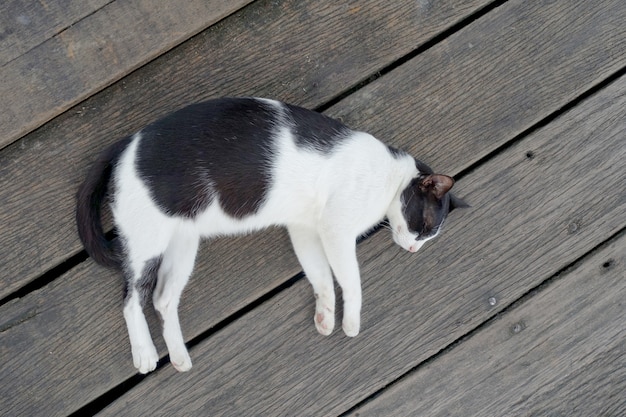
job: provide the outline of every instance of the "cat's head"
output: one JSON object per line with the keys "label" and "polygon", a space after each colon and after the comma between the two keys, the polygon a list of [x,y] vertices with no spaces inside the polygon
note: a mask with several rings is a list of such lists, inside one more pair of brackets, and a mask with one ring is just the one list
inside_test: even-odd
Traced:
{"label": "cat's head", "polygon": [[398,204],[395,215],[388,215],[394,241],[407,251],[415,252],[421,248],[425,242],[435,237],[440,231],[449,212],[456,208],[470,207],[469,205],[449,192],[455,181],[449,176],[439,174],[427,173],[421,171],[400,194]]}

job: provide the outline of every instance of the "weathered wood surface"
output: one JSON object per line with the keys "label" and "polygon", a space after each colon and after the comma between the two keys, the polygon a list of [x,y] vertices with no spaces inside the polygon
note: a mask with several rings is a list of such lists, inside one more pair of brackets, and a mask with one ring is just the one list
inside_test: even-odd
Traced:
{"label": "weathered wood surface", "polygon": [[[121,320],[119,278],[89,262],[36,292],[2,307],[4,345],[2,353],[8,357],[14,352],[22,352],[10,362],[15,369],[23,369],[19,382],[13,385],[6,412],[36,413],[44,408],[60,415],[74,410],[132,375],[124,326]],[[181,311],[183,326],[188,339],[196,336],[291,277],[300,270],[283,233],[274,231],[267,234],[220,242],[199,256],[194,285],[187,292],[198,296],[193,303],[184,302]],[[28,172],[28,165],[34,166],[42,147],[50,151],[50,167],[64,157],[69,165],[81,167],[69,173],[65,167],[56,168],[57,176],[47,171],[35,180],[49,187],[45,195],[59,195],[42,210],[40,195],[38,212],[50,213],[65,205],[54,218],[44,217],[49,224],[67,226],[61,228],[63,242],[71,242],[77,248],[73,220],[73,194],[86,165],[92,162],[85,153],[96,153],[105,145],[82,133],[86,128],[107,143],[113,140],[97,130],[111,131],[132,122],[101,102],[109,100],[140,118],[153,118],[149,110],[158,108],[165,113],[173,105],[168,101],[143,103],[137,113],[130,107],[147,98],[158,97],[152,86],[142,87],[132,79],[136,74],[150,78],[143,69],[126,79],[119,89],[114,87],[92,101],[97,102],[100,118],[87,110],[82,117],[63,116],[60,123],[63,134],[51,133],[49,129],[57,129],[54,121],[33,135],[46,135],[46,142],[24,140],[9,149],[17,156],[28,154],[21,162],[30,161],[20,172]],[[320,13],[321,3],[306,6],[293,2],[290,14],[267,13],[268,4],[253,5],[241,13],[228,19],[228,26],[211,29],[212,36],[231,37],[220,30],[240,30],[261,15],[277,16],[279,22],[264,23],[272,27],[278,26],[300,36],[303,45],[311,34],[327,32],[326,26],[310,26],[313,22],[304,17],[310,13]],[[373,65],[384,65],[403,51],[386,51],[368,64],[336,74],[339,81],[324,81],[323,88],[306,98],[312,106],[329,99],[356,77],[361,76]],[[326,14],[337,17],[328,24],[365,29],[381,10],[375,8],[358,16],[341,14],[330,1]],[[245,44],[253,50],[268,42],[269,36],[260,24],[245,34]],[[343,35],[345,59],[351,59],[348,49],[355,48],[363,34],[358,30],[345,29],[353,36]],[[421,36],[431,36],[434,27],[442,27],[444,23],[431,21],[413,31],[413,42]],[[460,18],[447,12],[450,6],[442,2],[440,14],[431,9],[430,17],[439,15],[450,24]],[[224,65],[224,59],[232,56],[232,44],[212,55],[217,65]],[[152,71],[171,70],[169,66],[191,52],[185,49]],[[51,327],[59,337],[45,337],[41,343],[32,344],[32,335],[49,334]],[[257,59],[256,65],[274,66],[278,62],[274,55],[268,55],[266,59]],[[295,83],[309,83],[297,70],[291,77],[282,77]],[[12,198],[25,203],[31,199],[15,188]],[[117,320],[110,321],[108,315],[100,314],[108,308],[117,311]],[[309,52],[318,47],[321,54],[326,48],[318,41],[308,45]],[[199,85],[181,83],[180,87],[188,94]],[[334,64],[337,72],[350,61],[335,62],[331,57],[325,57]],[[23,252],[15,257],[18,266],[28,261]],[[28,357],[37,359],[39,367],[29,370]],[[40,233],[29,244],[44,246]],[[207,93],[223,92],[227,85],[221,84]],[[160,352],[165,353],[158,332],[154,331]],[[40,230],[53,240],[59,238],[53,231]],[[245,72],[253,69],[253,61],[239,69]],[[66,254],[69,247],[48,247]],[[292,55],[286,54],[279,61],[286,65]],[[400,12],[389,9],[390,18],[397,18]],[[98,346],[98,359],[94,361],[93,346]],[[94,317],[104,317],[100,324],[94,323]],[[7,157],[14,169],[19,163]],[[129,97],[122,88],[134,89]],[[20,401],[27,392],[31,401]],[[37,188],[27,187],[30,197]],[[319,73],[311,72],[306,77],[318,77]],[[272,246],[271,258],[267,258],[267,249]],[[178,103],[186,98],[181,96],[173,100]],[[55,143],[51,146],[48,136],[53,136]],[[27,148],[21,149],[21,143],[30,143]],[[193,48],[206,43],[205,38]],[[412,22],[404,21],[407,30]],[[59,317],[72,318],[68,323]],[[245,84],[240,93],[251,86]],[[467,4],[461,10],[468,13]],[[158,328],[153,316],[153,328]],[[58,147],[68,153],[60,154]],[[48,355],[53,349],[56,356]],[[206,275],[211,281],[201,279]],[[104,323],[108,329],[99,328]],[[63,342],[63,349],[56,349]],[[390,20],[385,25],[393,26]]]}
{"label": "weathered wood surface", "polygon": [[74,228],[74,194],[88,167],[106,145],[139,129],[154,119],[191,102],[222,95],[248,95],[271,96],[309,107],[318,106],[407,53],[415,47],[485,4],[486,0],[466,1],[461,7],[453,1],[441,1],[426,8],[408,0],[400,2],[353,2],[350,7],[333,1],[307,2],[293,0],[282,3],[264,1],[256,2],[134,73],[0,152],[0,222],[4,228],[0,238],[0,256],[5,267],[0,273],[0,299],[82,249]]}
{"label": "weathered wood surface", "polygon": [[73,24],[111,2],[111,0],[82,0],[48,1],[44,2],[17,0],[5,0],[0,3],[0,67],[29,51]]}
{"label": "weathered wood surface", "polygon": [[[12,375],[15,379],[11,384],[0,384],[0,396],[4,399],[0,415],[12,416],[21,415],[67,415],[111,389],[135,373],[129,353],[126,330],[122,315],[122,282],[119,276],[88,261],[38,291],[0,307],[1,324],[0,355],[3,359],[2,380]],[[299,266],[282,232],[273,231],[264,235],[212,242],[201,249],[193,282],[183,299],[181,309],[183,332],[189,339],[195,337],[299,272]],[[166,352],[157,317],[150,309],[149,319],[156,346],[163,357]],[[270,257],[267,253],[267,248],[272,248]],[[264,249],[253,250],[254,245]],[[190,294],[194,302],[188,303]]]}
{"label": "weathered wood surface", "polygon": [[[391,73],[351,95],[329,113],[351,125],[364,127],[379,138],[393,138],[400,147],[416,146],[416,155],[427,161],[437,161],[437,165],[454,172],[471,161],[475,162],[503,144],[506,139],[516,136],[555,110],[560,108],[589,88],[626,65],[626,3],[612,0],[599,2],[509,1]],[[443,134],[455,139],[445,146],[432,145],[445,139]]]}
{"label": "weathered wood surface", "polygon": [[626,293],[626,234],[597,252],[541,290],[529,297],[520,305],[495,320],[444,355],[426,365],[350,415],[355,417],[380,416],[518,416],[526,415],[575,416],[621,416],[626,415]]}
{"label": "weathered wood surface", "polygon": [[[378,233],[359,247],[364,283],[363,333],[351,340],[338,332],[327,338],[316,336],[311,321],[313,304],[307,282],[301,281],[192,349],[195,365],[189,377],[167,366],[115,401],[100,415],[173,415],[237,415],[244,411],[250,415],[336,415],[383,387],[472,330],[490,317],[626,226],[626,201],[624,193],[615,192],[626,180],[626,174],[619,163],[626,155],[623,139],[626,133],[626,76],[555,121],[503,152],[460,181],[459,188],[465,192],[475,208],[454,217],[441,240],[414,255],[400,251],[385,232]],[[499,301],[494,307],[488,303],[491,296]],[[526,155],[529,148],[535,153],[531,160]],[[576,231],[569,226],[579,218]]]}
{"label": "weathered wood surface", "polygon": [[103,88],[245,5],[252,0],[190,0],[183,2],[166,2],[151,0],[134,0],[130,1],[112,1],[64,30],[0,67],[0,95],[3,105],[0,115],[0,148],[4,147]]}
{"label": "weathered wood surface", "polygon": [[[246,401],[259,401],[258,412],[295,409],[311,415],[347,409],[486,320],[529,289],[624,226],[624,195],[601,192],[625,181],[619,171],[624,149],[614,135],[623,135],[624,114],[601,105],[623,107],[623,78],[581,105],[582,114],[575,110],[476,170],[456,187],[476,208],[453,217],[446,233],[417,256],[399,252],[383,230],[359,248],[366,283],[364,333],[352,341],[338,332],[326,340],[316,334],[312,324],[313,300],[307,283],[303,280],[198,345],[191,353],[196,367],[188,375],[174,375],[169,364],[104,412],[109,415],[131,399],[133,407],[151,406],[181,413],[176,395],[181,394],[191,410],[216,404],[213,416],[231,409],[246,410]],[[427,2],[410,3],[368,4],[363,8],[322,4],[256,2],[251,5],[0,152],[0,219],[3,225],[0,259],[13,257],[1,274],[5,294],[79,250],[73,226],[73,192],[96,153],[105,145],[186,102],[223,94],[272,96],[312,107],[323,103],[479,7],[481,3]],[[458,172],[624,66],[624,6],[615,0],[571,6],[511,1],[331,108],[328,113],[413,151],[445,172]],[[9,359],[0,367],[2,415],[64,415],[75,410],[133,375],[121,310],[119,278],[88,261],[41,289],[0,307],[0,357]],[[293,276],[299,270],[284,233],[272,230],[266,234],[220,241],[202,248],[197,271],[182,302],[181,313],[186,340],[194,338]],[[606,163],[609,181],[588,192],[590,172],[574,180],[565,177],[591,166],[597,180]],[[542,175],[555,154],[567,170]],[[154,315],[150,321],[160,353],[165,353]],[[446,257],[456,259],[440,279],[423,281],[442,272]],[[468,39],[482,40],[480,52],[466,44]],[[154,400],[136,397],[152,387]],[[500,301],[494,309],[485,300],[493,295]],[[574,135],[579,143],[559,150]],[[154,383],[158,381],[168,387],[169,397]],[[367,37],[368,30],[380,24],[379,31]],[[473,256],[459,258],[470,247]],[[499,236],[483,234],[492,227]]]}

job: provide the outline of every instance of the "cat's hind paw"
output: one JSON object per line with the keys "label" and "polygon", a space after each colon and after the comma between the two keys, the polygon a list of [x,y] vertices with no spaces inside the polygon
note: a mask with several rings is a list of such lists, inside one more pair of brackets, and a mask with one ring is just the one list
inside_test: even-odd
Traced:
{"label": "cat's hind paw", "polygon": [[318,332],[323,335],[327,336],[331,334],[334,328],[335,320],[334,316],[334,312],[329,311],[326,308],[326,311],[316,311],[314,319],[315,325]]}
{"label": "cat's hind paw", "polygon": [[158,354],[154,345],[149,346],[141,346],[136,348],[132,348],[132,353],[134,366],[140,373],[145,374],[155,370],[158,362],[159,358]]}
{"label": "cat's hind paw", "polygon": [[174,353],[170,353],[170,361],[172,365],[177,371],[181,372],[185,372],[190,370],[192,366],[192,362],[188,353],[186,350]]}
{"label": "cat's hind paw", "polygon": [[359,334],[360,326],[360,320],[358,319],[344,319],[342,325],[343,330],[347,337],[354,337],[358,335]]}

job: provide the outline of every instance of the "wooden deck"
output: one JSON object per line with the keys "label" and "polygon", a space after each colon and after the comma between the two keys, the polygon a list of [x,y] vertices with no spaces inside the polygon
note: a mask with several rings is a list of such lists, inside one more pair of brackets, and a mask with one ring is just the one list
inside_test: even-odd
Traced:
{"label": "wooden deck", "polygon": [[[169,3],[146,0],[84,0],[33,2],[16,0],[0,4],[0,326],[0,416],[526,416],[626,416],[626,3],[622,0],[573,1],[403,0],[340,1],[193,0]],[[340,330],[325,338],[313,329],[314,299],[282,229],[203,243],[193,277],[181,300],[181,322],[195,367],[188,373],[177,373],[169,363],[154,312],[148,318],[162,359],[156,371],[144,378],[134,372],[123,318],[121,277],[92,263],[80,246],[74,224],[74,195],[90,164],[107,144],[188,103],[222,95],[272,97],[322,111],[414,155],[457,179],[455,191],[474,207],[451,215],[444,234],[414,255],[401,251],[383,229],[358,244],[364,291],[362,333],[355,339],[346,338]]]}

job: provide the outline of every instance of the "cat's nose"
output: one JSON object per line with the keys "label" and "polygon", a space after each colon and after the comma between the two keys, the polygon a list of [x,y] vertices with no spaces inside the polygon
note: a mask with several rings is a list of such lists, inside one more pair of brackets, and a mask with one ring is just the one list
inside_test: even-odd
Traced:
{"label": "cat's nose", "polygon": [[417,241],[409,246],[408,250],[413,253],[417,252],[424,244],[426,242],[422,241]]}

